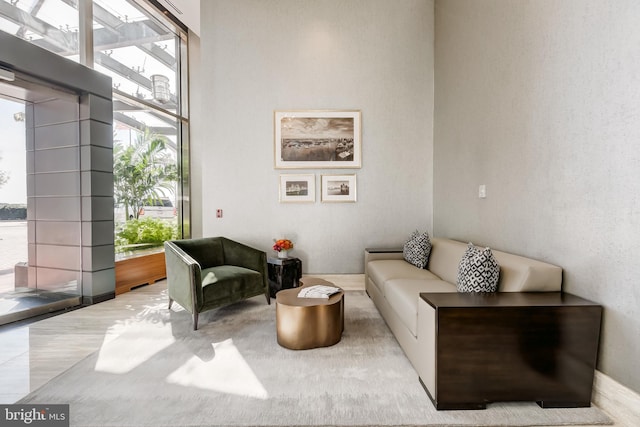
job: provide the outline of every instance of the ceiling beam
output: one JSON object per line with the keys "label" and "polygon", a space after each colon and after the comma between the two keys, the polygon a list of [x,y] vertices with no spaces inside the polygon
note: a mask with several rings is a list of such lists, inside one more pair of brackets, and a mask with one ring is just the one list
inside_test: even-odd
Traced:
{"label": "ceiling beam", "polygon": [[126,103],[117,99],[113,99],[113,108],[114,112],[133,111],[144,111],[145,109]]}
{"label": "ceiling beam", "polygon": [[111,49],[121,47],[136,46],[140,44],[164,41],[174,38],[172,34],[158,34],[149,30],[142,22],[123,23],[116,34],[106,27],[94,30],[95,50],[100,50]]}
{"label": "ceiling beam", "polygon": [[[95,50],[106,50],[132,46],[136,47],[171,69],[175,69],[176,59],[154,43],[173,39],[173,34],[154,23],[150,19],[127,23],[114,16],[98,5],[94,5],[94,19],[104,27],[94,31],[94,38]],[[0,1],[0,14],[20,27],[17,34],[22,39],[28,30],[44,38],[45,42],[39,40],[31,41],[62,56],[78,55],[78,37],[76,32],[65,32],[34,16],[40,8],[44,0],[38,0],[30,14],[9,3]],[[77,7],[77,0],[61,0],[73,7]],[[156,30],[165,30],[160,32]]]}
{"label": "ceiling beam", "polygon": [[145,88],[150,91],[152,91],[152,85],[151,80],[135,71],[129,67],[101,52],[95,52],[95,62],[137,84]]}
{"label": "ceiling beam", "polygon": [[27,29],[49,40],[62,51],[72,52],[77,54],[78,50],[77,33],[71,32],[65,32],[53,26],[6,2],[0,0],[0,15],[1,15],[18,25],[27,27]]}
{"label": "ceiling beam", "polygon": [[153,43],[142,43],[137,45],[137,47],[169,68],[175,71],[176,65],[176,58],[166,51],[157,45]]}
{"label": "ceiling beam", "polygon": [[[149,113],[153,115],[159,119],[169,124],[175,124],[176,120],[175,118],[170,118],[164,115],[152,112],[150,108],[142,106],[138,106],[127,103],[117,99],[114,99],[113,102],[114,107],[113,108],[114,111],[144,111]],[[167,103],[162,105],[163,108],[171,110],[175,108],[175,104],[171,104]],[[148,103],[150,101],[144,100]]]}
{"label": "ceiling beam", "polygon": [[[117,30],[119,29],[120,25],[129,23],[122,18],[124,17],[117,16],[97,4],[93,3],[93,9],[94,19],[102,25]],[[148,20],[138,21],[136,22],[142,22],[151,30],[157,34],[164,34],[170,32],[167,28],[158,24],[154,21]],[[62,1],[75,9],[78,9],[78,0],[60,0]],[[147,16],[147,12],[133,1],[129,4],[139,10],[143,16]]]}
{"label": "ceiling beam", "polygon": [[[101,65],[119,75],[139,85],[152,92],[152,84],[151,80],[129,67],[101,52],[95,52],[95,62]],[[175,94],[170,94],[170,103],[160,105],[156,105],[161,108],[168,109],[176,105],[177,101]]]}
{"label": "ceiling beam", "polygon": [[[38,0],[33,6],[29,12],[30,15],[33,16],[37,15],[37,14],[41,8],[45,1],[46,0]],[[27,30],[27,28],[25,25],[21,25],[21,26],[16,35],[21,38],[24,38]]]}
{"label": "ceiling beam", "polygon": [[[114,121],[118,121],[126,126],[136,129],[144,133],[146,129],[147,130],[154,134],[166,136],[176,136],[177,131],[175,127],[157,127],[149,126],[137,120],[122,113],[114,112]],[[165,142],[168,147],[175,151],[177,148],[176,144],[168,138]]]}

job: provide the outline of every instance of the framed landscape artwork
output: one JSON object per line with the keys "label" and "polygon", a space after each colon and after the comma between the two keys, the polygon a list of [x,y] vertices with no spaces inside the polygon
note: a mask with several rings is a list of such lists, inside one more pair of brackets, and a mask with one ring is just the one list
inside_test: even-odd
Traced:
{"label": "framed landscape artwork", "polygon": [[315,202],[315,174],[281,174],[279,188],[280,195],[279,200],[284,203],[289,202]]}
{"label": "framed landscape artwork", "polygon": [[361,168],[361,112],[356,110],[306,110],[304,111],[274,111],[274,143],[275,169],[343,168]]}
{"label": "framed landscape artwork", "polygon": [[357,198],[356,175],[321,175],[321,202],[356,202]]}

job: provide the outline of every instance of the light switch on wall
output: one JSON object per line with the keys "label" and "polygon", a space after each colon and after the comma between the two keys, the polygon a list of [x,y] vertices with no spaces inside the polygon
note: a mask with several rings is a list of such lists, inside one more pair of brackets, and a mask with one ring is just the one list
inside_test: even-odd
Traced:
{"label": "light switch on wall", "polygon": [[486,198],[486,185],[483,184],[479,186],[478,195],[479,198]]}

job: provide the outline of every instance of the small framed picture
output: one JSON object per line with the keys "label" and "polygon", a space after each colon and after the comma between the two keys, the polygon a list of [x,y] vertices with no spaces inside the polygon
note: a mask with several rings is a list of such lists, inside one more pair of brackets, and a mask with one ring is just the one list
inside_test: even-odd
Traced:
{"label": "small framed picture", "polygon": [[321,175],[321,202],[356,202],[357,198],[356,179],[356,174],[350,175]]}
{"label": "small framed picture", "polygon": [[274,157],[276,169],[361,168],[361,112],[357,110],[300,110],[298,111],[274,111]]}
{"label": "small framed picture", "polygon": [[281,203],[292,202],[315,202],[315,174],[282,174],[280,177],[279,193],[280,195],[279,199]]}

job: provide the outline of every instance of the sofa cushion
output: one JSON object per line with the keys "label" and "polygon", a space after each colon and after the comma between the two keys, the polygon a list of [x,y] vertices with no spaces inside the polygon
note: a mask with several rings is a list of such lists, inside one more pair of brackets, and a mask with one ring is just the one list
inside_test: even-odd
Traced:
{"label": "sofa cushion", "polygon": [[416,230],[410,236],[404,245],[403,250],[403,256],[406,261],[419,268],[424,268],[426,267],[431,249],[431,244],[428,233],[421,233]]}
{"label": "sofa cushion", "polygon": [[500,270],[497,262],[489,247],[483,249],[475,246],[469,242],[468,247],[459,264],[457,282],[457,288],[458,292],[496,292]]}
{"label": "sofa cushion", "polygon": [[414,336],[417,336],[417,319],[419,294],[422,292],[456,292],[455,285],[441,280],[400,279],[392,279],[385,284],[386,293],[385,297],[389,305],[399,317],[404,325],[409,329]]}
{"label": "sofa cushion", "polygon": [[532,259],[504,252],[496,251],[492,251],[500,267],[500,276],[498,286],[499,292],[554,292],[561,291],[562,285],[562,268],[558,266]]}
{"label": "sofa cushion", "polygon": [[427,280],[437,280],[440,278],[427,270],[418,268],[401,259],[393,260],[378,260],[370,261],[367,266],[367,273],[371,280],[378,288],[383,295],[385,295],[386,282],[391,279],[401,278]]}
{"label": "sofa cushion", "polygon": [[[542,292],[561,291],[562,279],[562,269],[557,266],[533,259],[504,252],[493,250],[493,254],[500,267],[500,275],[497,288],[501,292]],[[459,262],[467,247],[465,243],[449,239],[431,237],[432,248],[427,269],[439,277],[451,283],[456,283]]]}
{"label": "sofa cushion", "polygon": [[431,238],[432,248],[427,269],[442,279],[453,284],[456,283],[459,263],[467,248],[467,244],[458,241],[442,238]]}

